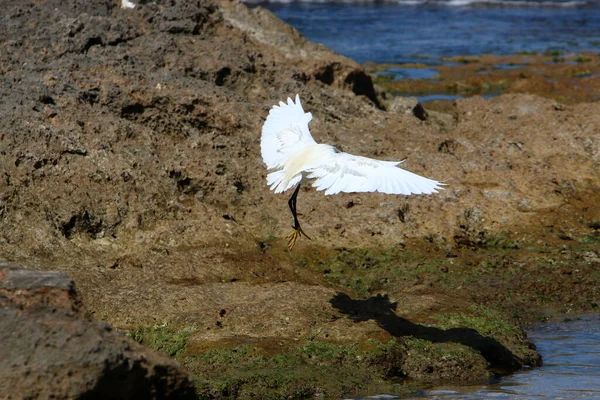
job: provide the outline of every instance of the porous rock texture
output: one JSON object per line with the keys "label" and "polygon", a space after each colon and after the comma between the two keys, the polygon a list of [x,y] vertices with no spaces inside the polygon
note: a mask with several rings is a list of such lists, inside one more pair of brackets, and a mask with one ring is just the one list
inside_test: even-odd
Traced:
{"label": "porous rock texture", "polygon": [[[249,9],[239,2],[210,0],[141,2],[135,9],[123,9],[113,0],[45,0],[15,2],[1,0],[0,102],[0,258],[38,269],[61,269],[76,281],[89,312],[121,329],[167,322],[196,327],[193,340],[215,340],[222,337],[298,337],[325,330],[331,338],[356,340],[382,334],[382,327],[372,320],[358,324],[343,318],[330,303],[337,291],[323,280],[323,272],[301,267],[296,260],[341,247],[369,248],[407,246],[416,240],[443,247],[475,246],[498,234],[509,235],[514,242],[553,242],[558,231],[576,238],[589,231],[589,223],[599,214],[600,112],[598,103],[565,106],[533,95],[508,95],[489,100],[477,98],[458,100],[453,116],[386,111],[386,100],[377,94],[368,75],[354,62],[305,40],[298,32],[261,8]],[[316,140],[335,145],[339,150],[389,160],[408,160],[402,165],[414,172],[446,182],[445,190],[436,195],[403,197],[376,193],[327,196],[306,187],[297,200],[304,230],[313,238],[297,242],[294,259],[285,250],[285,236],[291,222],[286,195],[275,195],[267,188],[259,144],[261,127],[272,104],[298,93],[314,118],[310,126]],[[458,306],[421,288],[398,294],[403,317],[426,323],[431,312]]]}
{"label": "porous rock texture", "polygon": [[161,398],[186,399],[196,399],[194,388],[186,373],[171,359],[155,351],[149,350],[114,330],[106,323],[92,320],[85,310],[70,278],[63,272],[37,271],[24,269],[3,262],[0,266],[0,357],[0,397],[13,399],[52,398],[60,399],[81,398],[157,399]]}

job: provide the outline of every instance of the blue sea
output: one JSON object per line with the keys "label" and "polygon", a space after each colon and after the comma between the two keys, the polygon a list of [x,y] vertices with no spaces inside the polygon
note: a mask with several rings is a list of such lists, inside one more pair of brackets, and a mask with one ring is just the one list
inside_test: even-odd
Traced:
{"label": "blue sea", "polygon": [[250,5],[258,4],[270,10],[282,19],[295,27],[311,41],[322,43],[331,49],[360,63],[371,61],[381,63],[409,63],[416,62],[436,66],[448,57],[487,54],[506,55],[526,52],[542,54],[546,52],[571,54],[585,51],[600,52],[600,1],[568,0],[452,0],[330,1],[292,1],[276,0],[256,2],[247,0]]}

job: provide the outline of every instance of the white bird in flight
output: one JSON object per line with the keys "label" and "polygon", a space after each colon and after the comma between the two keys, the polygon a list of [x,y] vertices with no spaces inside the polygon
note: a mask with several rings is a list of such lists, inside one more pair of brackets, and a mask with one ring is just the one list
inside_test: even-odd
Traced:
{"label": "white bird in flight", "polygon": [[288,203],[294,219],[293,231],[287,236],[289,249],[292,250],[298,237],[303,235],[310,239],[302,229],[298,220],[296,204],[298,194],[303,178],[314,179],[312,186],[319,190],[325,190],[325,196],[342,192],[371,192],[378,191],[383,193],[408,195],[413,194],[430,194],[442,189],[443,183],[426,178],[397,167],[402,161],[382,161],[337,151],[332,145],[316,143],[307,127],[312,118],[312,114],[304,112],[298,94],[294,101],[290,98],[272,107],[262,129],[261,144],[262,158],[268,169],[276,170],[267,175],[267,183],[275,193],[282,193],[297,185],[295,190]]}

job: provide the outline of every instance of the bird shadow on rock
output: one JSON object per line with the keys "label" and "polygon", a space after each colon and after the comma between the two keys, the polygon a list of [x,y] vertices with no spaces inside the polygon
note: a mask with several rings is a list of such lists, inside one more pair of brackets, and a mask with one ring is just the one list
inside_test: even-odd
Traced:
{"label": "bird shadow on rock", "polygon": [[354,300],[347,293],[338,292],[330,301],[331,305],[356,322],[371,320],[376,321],[380,327],[396,338],[410,336],[436,343],[454,342],[470,347],[481,354],[489,364],[490,369],[497,374],[505,374],[513,372],[523,366],[523,361],[495,339],[481,335],[477,330],[470,328],[459,328],[443,329],[417,324],[399,316],[395,312],[398,303],[390,301],[388,295],[381,295],[373,296],[365,300]]}

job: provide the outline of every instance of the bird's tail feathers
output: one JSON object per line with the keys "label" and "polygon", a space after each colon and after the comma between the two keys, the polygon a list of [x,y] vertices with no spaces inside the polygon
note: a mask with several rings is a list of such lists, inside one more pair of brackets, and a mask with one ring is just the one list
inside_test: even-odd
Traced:
{"label": "bird's tail feathers", "polygon": [[267,176],[267,185],[269,185],[271,189],[272,190],[276,190],[275,189],[281,182],[284,176],[284,174],[282,170],[278,170],[270,173]]}
{"label": "bird's tail feathers", "polygon": [[267,176],[267,183],[270,187],[270,189],[276,193],[280,193],[284,192],[298,184],[302,178],[302,174],[299,174],[290,180],[286,182],[284,170],[279,170],[269,173]]}

